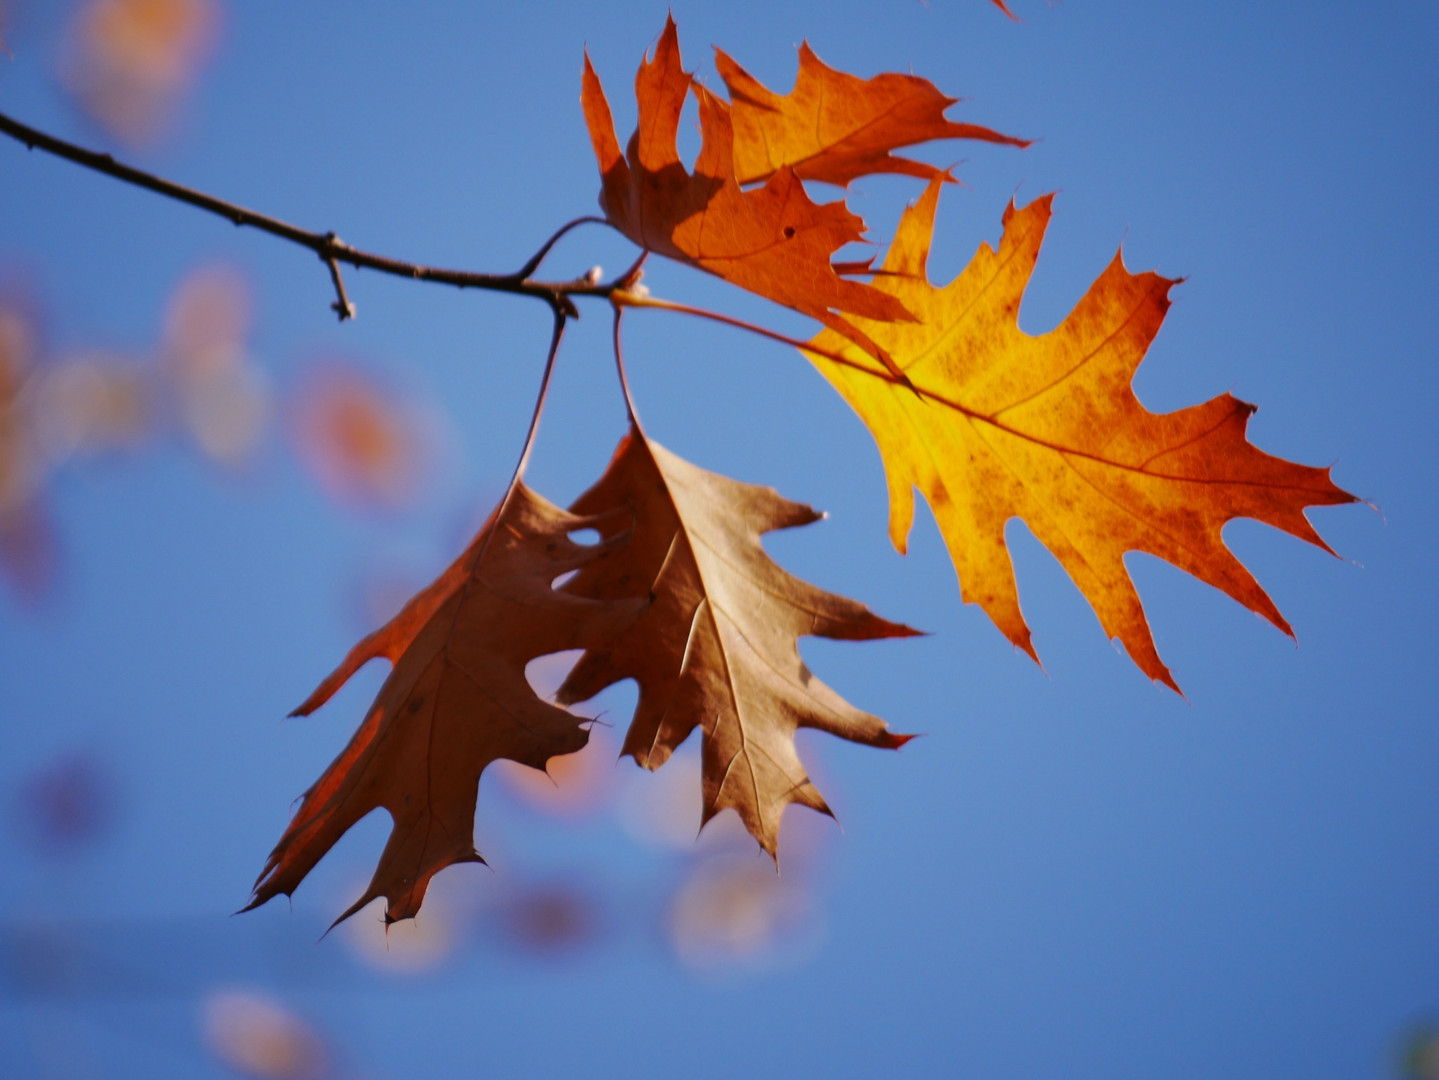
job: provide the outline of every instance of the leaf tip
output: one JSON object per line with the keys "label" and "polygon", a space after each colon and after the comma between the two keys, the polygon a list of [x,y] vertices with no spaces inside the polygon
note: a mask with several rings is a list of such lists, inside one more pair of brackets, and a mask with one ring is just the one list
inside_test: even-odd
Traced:
{"label": "leaf tip", "polygon": [[1026,655],[1044,671],[1044,666],[1032,642],[1032,633],[1027,625],[1021,625],[1020,629],[1012,632],[1006,632],[1006,636],[1015,649],[1022,652]]}
{"label": "leaf tip", "polygon": [[882,740],[879,744],[880,748],[898,750],[916,738],[923,737],[923,733],[909,733],[909,734],[893,732],[886,729],[881,736]]}
{"label": "leaf tip", "polygon": [[906,624],[891,621],[870,612],[869,619],[864,627],[866,639],[893,639],[932,636],[932,632],[917,629]]}
{"label": "leaf tip", "polygon": [[674,19],[672,9],[667,9],[666,22],[656,49],[656,59],[660,54],[661,50],[668,48],[678,50],[677,25]]}

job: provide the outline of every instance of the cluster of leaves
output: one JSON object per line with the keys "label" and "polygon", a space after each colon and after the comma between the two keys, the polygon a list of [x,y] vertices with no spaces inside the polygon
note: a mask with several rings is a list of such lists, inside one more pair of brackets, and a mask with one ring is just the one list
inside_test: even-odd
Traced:
{"label": "cluster of leaves", "polygon": [[[829,812],[796,754],[794,733],[807,726],[875,747],[898,748],[907,738],[842,699],[807,671],[796,646],[803,634],[861,641],[915,633],[786,573],[763,552],[761,534],[816,521],[816,511],[685,462],[647,436],[633,407],[620,353],[620,317],[631,308],[663,308],[735,322],[648,295],[638,271],[649,252],[683,262],[820,321],[821,333],[798,346],[866,422],[880,447],[890,488],[890,538],[903,551],[917,486],[935,511],[967,601],[978,603],[1016,646],[1034,656],[1002,530],[1019,516],[1074,577],[1105,629],[1150,677],[1178,689],[1158,654],[1122,555],[1148,551],[1213,584],[1288,633],[1288,624],[1219,536],[1227,520],[1256,517],[1322,547],[1304,508],[1353,501],[1320,470],[1263,454],[1244,437],[1252,407],[1227,395],[1165,416],[1147,412],[1131,391],[1131,379],[1165,315],[1172,279],[1126,271],[1118,255],[1059,328],[1036,338],[1020,331],[1016,316],[1050,216],[1050,198],[1007,209],[998,251],[984,245],[953,283],[936,288],[925,274],[937,203],[949,173],[894,153],[934,139],[968,138],[1022,146],[1024,141],[944,117],[952,101],[922,78],[892,73],[865,80],[831,69],[802,45],[795,89],[777,96],[717,50],[727,102],[685,72],[672,20],[636,76],[638,128],[622,152],[601,83],[586,57],[581,100],[601,174],[604,219],[643,250],[638,264],[610,286],[584,280],[551,296],[556,322],[548,360],[553,363],[572,295],[607,296],[615,311],[615,355],[631,423],[604,475],[566,511],[547,502],[522,482],[529,441],[510,488],[466,552],[386,625],[361,641],[297,712],[316,710],[362,665],[381,656],[395,665],[357,734],[306,795],[257,882],[250,907],[292,891],[347,829],[375,808],[387,809],[395,824],[368,889],[340,918],[384,896],[387,922],[416,914],[431,876],[451,863],[481,859],[472,842],[477,786],[484,768],[503,757],[537,768],[586,744],[585,720],[564,708],[628,678],[641,692],[623,752],[654,770],[698,727],[702,738],[703,821],[731,807],[766,851],[775,854],[781,813],[790,802]],[[835,260],[842,247],[865,237],[865,225],[842,201],[814,202],[806,181],[840,185],[876,172],[913,176],[927,185],[905,213],[882,266]],[[585,650],[550,704],[524,678],[531,659],[570,648]],[[678,157],[675,134],[689,95],[697,102],[703,144],[692,169]],[[578,531],[596,530],[599,543],[577,543]],[[537,261],[511,282],[520,291]]]}

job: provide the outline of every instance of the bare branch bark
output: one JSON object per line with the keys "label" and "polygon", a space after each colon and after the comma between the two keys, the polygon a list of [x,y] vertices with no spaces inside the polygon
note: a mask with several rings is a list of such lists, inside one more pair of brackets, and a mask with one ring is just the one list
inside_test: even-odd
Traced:
{"label": "bare branch bark", "polygon": [[329,269],[338,300],[331,306],[343,321],[356,313],[346,294],[340,271],[340,263],[416,280],[533,297],[544,301],[557,313],[578,318],[578,312],[570,298],[581,295],[607,297],[614,285],[596,282],[586,275],[568,282],[535,281],[530,277],[557,241],[574,226],[587,223],[604,223],[602,218],[580,217],[562,227],[515,273],[503,274],[435,268],[362,251],[341,241],[334,232],[314,232],[121,163],[110,154],[93,151],[48,134],[0,113],[0,131],[33,149],[39,149],[82,166],[227,219],[235,225],[254,228],[313,251]]}

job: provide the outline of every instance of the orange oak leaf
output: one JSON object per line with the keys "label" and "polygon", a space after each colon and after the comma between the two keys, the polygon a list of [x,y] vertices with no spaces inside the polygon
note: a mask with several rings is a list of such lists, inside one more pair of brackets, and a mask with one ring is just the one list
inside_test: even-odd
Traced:
{"label": "orange oak leaf", "polygon": [[585,700],[617,681],[633,677],[639,684],[639,701],[622,750],[645,768],[657,769],[697,727],[702,728],[703,822],[731,807],[767,852],[775,855],[782,809],[791,802],[831,813],[799,761],[793,738],[798,727],[809,727],[873,746],[896,749],[910,738],[892,733],[882,721],[853,707],[811,674],[798,654],[799,635],[855,640],[908,636],[917,632],[879,618],[862,605],[800,581],[774,563],[760,545],[763,532],[811,523],[823,516],[766,488],[735,481],[685,462],[632,427],[602,478],[573,504],[573,512],[602,518],[601,534],[614,535],[634,522],[629,542],[606,549],[565,587],[599,601],[652,596],[650,605],[626,633],[586,652],[555,696],[562,704]]}
{"label": "orange oak leaf", "polygon": [[959,577],[963,600],[979,603],[1014,644],[1034,656],[1003,534],[1007,520],[1019,516],[1062,564],[1094,608],[1108,637],[1119,639],[1138,666],[1152,678],[1179,689],[1157,652],[1137,593],[1122,561],[1126,551],[1147,551],[1208,582],[1292,635],[1276,606],[1221,540],[1224,523],[1239,516],[1258,519],[1329,550],[1305,517],[1305,507],[1355,501],[1330,481],[1328,470],[1302,466],[1265,454],[1247,441],[1244,430],[1254,407],[1228,395],[1165,415],[1148,412],[1132,392],[1131,379],[1167,312],[1172,281],[1153,273],[1130,274],[1117,256],[1058,328],[1037,338],[1020,331],[1016,317],[1050,217],[1050,196],[1006,211],[999,251],[983,244],[967,268],[949,285],[936,289],[925,273],[940,185],[933,180],[920,200],[905,212],[876,287],[892,292],[920,317],[919,324],[863,324],[890,351],[913,385],[901,386],[843,337],[822,331],[806,354],[859,414],[878,442],[888,480],[891,540],[903,552],[913,516],[913,487],[919,487],[934,511]]}
{"label": "orange oak leaf", "polygon": [[[742,190],[734,174],[734,136],[728,105],[701,87],[682,68],[675,24],[670,18],[651,58],[643,60],[636,79],[638,126],[625,154],[620,151],[607,98],[586,54],[582,98],[585,118],[602,175],[601,205],[609,222],[638,246],[710,272],[743,288],[816,319],[850,337],[884,361],[885,356],[840,314],[890,321],[910,318],[901,301],[866,284],[842,279],[829,260],[843,246],[863,239],[864,223],[840,202],[814,204],[793,169],[780,168],[760,188]],[[686,170],[678,155],[676,138],[682,106],[691,90],[698,99],[702,145],[692,173]]]}
{"label": "orange oak leaf", "polygon": [[799,50],[799,73],[792,93],[782,97],[767,89],[724,52],[716,48],[716,66],[729,91],[734,140],[734,169],[741,186],[768,178],[787,165],[801,178],[844,186],[859,176],[880,173],[906,174],[926,179],[948,175],[934,166],[890,154],[892,150],[938,139],[973,139],[1024,147],[1029,143],[981,126],[947,120],[944,111],[958,100],[941,94],[930,81],[910,75],[887,73],[865,80],[830,68],[803,42]]}
{"label": "orange oak leaf", "polygon": [[295,713],[307,714],[325,702],[352,674],[372,658],[385,657],[395,665],[364,722],[345,749],[310,788],[255,885],[248,911],[281,893],[289,895],[339,838],[370,811],[383,807],[393,818],[393,829],[367,891],[335,921],[341,922],[379,896],[387,898],[386,923],[415,915],[432,875],[455,862],[482,861],[473,844],[474,817],[479,777],[489,764],[503,757],[542,770],[551,757],[576,752],[588,742],[582,718],[538,699],[525,678],[529,660],[563,650],[598,646],[636,616],[644,600],[599,601],[552,589],[554,578],[601,558],[606,546],[580,546],[568,534],[602,524],[561,511],[520,484],[497,519],[494,514],[464,554],[385,626],[361,641]]}

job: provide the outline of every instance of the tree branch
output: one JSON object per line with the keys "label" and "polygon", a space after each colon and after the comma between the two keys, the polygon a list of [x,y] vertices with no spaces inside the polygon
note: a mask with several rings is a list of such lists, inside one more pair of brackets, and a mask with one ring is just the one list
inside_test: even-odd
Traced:
{"label": "tree branch", "polygon": [[533,281],[530,277],[556,242],[575,225],[603,220],[591,217],[580,218],[565,225],[516,273],[502,274],[444,269],[415,264],[362,251],[343,242],[332,232],[313,232],[118,162],[109,154],[89,150],[30,127],[0,112],[0,131],[33,149],[38,149],[98,172],[223,217],[236,225],[254,228],[311,250],[328,266],[338,299],[332,306],[342,320],[354,317],[354,307],[348,299],[339,270],[340,263],[416,280],[534,297],[543,300],[555,311],[574,318],[579,315],[570,298],[579,295],[607,297],[615,286],[592,281],[587,275],[568,282]]}

